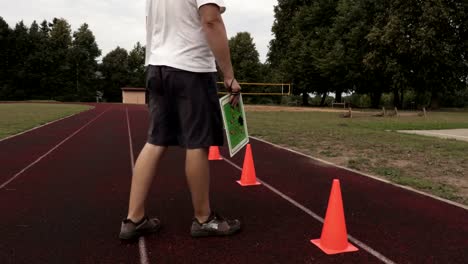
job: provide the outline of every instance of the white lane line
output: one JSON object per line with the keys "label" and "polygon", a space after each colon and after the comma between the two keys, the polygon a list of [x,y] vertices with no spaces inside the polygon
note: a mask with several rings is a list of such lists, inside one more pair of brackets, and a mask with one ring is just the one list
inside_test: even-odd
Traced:
{"label": "white lane line", "polygon": [[[257,180],[261,182],[264,186],[290,203],[323,224],[325,220],[317,214],[312,211],[290,197],[286,195],[277,189],[273,187],[261,179],[257,178]],[[348,239],[355,244],[380,260],[384,263],[389,264],[397,264],[383,255],[369,246],[350,235],[348,235]],[[241,171],[243,170],[234,163],[225,157],[222,158],[231,165]]]}
{"label": "white lane line", "polygon": [[250,136],[250,138],[254,139],[261,142],[272,146],[310,159],[321,163],[348,171],[352,172],[356,174],[370,178],[390,185],[416,193],[420,194],[427,197],[452,205],[463,209],[468,210],[468,206],[436,196],[419,190],[414,189],[410,187],[391,182],[382,178],[377,177],[360,171],[355,170],[342,166],[337,165],[333,163],[308,155],[273,143],[267,141],[262,139]]}
{"label": "white lane line", "polygon": [[52,124],[69,118],[73,116],[87,112],[95,109],[95,107],[90,108],[90,109],[73,114],[70,115],[44,124],[30,129],[7,137],[2,139],[0,139],[0,142],[5,141],[12,138],[22,135],[35,130]]}
{"label": "white lane line", "polygon": [[111,108],[108,108],[99,115],[87,123],[58,144],[33,162],[19,172],[17,173],[11,178],[2,184],[0,185],[0,189],[2,189],[22,174],[30,168],[39,162],[47,156],[66,142],[81,131],[92,123],[99,118]]}
{"label": "white lane line", "polygon": [[[150,264],[149,258],[147,252],[146,242],[144,238],[145,237],[140,237],[139,240],[139,245],[140,263],[143,264]],[[135,165],[133,147],[131,131],[129,117],[128,111],[128,107],[126,107],[126,117],[128,132],[129,139],[130,155],[131,163],[132,173],[133,175],[133,170]]]}
{"label": "white lane line", "polygon": [[128,108],[127,106],[126,111],[126,118],[128,131],[129,141],[130,152],[131,164],[132,172],[133,174],[134,164],[135,166],[134,158],[133,147],[131,131],[129,119]]}

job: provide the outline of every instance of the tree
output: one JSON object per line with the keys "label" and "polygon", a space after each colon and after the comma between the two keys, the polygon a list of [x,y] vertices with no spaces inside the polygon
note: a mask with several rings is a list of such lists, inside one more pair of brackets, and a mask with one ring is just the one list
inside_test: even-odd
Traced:
{"label": "tree", "polygon": [[40,28],[36,21],[33,21],[29,29],[28,44],[28,53],[26,53],[24,58],[25,62],[23,68],[24,69],[23,80],[25,87],[26,98],[31,99],[39,98],[42,92],[41,85],[42,58],[43,57],[42,50],[42,35],[40,31]]}
{"label": "tree", "polygon": [[467,75],[466,52],[466,41],[461,37],[463,33],[461,28],[466,18],[466,5],[452,1],[433,0],[429,1],[392,1],[385,15],[380,18],[371,31],[368,37],[372,49],[366,57],[366,64],[370,68],[381,72],[394,94],[394,105],[402,107],[404,90],[413,89],[419,94],[431,93],[431,106],[435,108],[439,107],[439,99],[442,94],[450,93],[467,87],[463,80]]}
{"label": "tree", "polygon": [[8,73],[12,81],[12,89],[11,99],[22,100],[29,99],[28,83],[27,79],[28,79],[27,73],[28,75],[27,63],[28,55],[31,51],[31,42],[29,38],[28,29],[22,21],[17,23],[12,33],[10,43],[11,47],[9,51],[10,53]]}
{"label": "tree", "polygon": [[53,79],[52,73],[55,69],[53,62],[53,54],[55,50],[51,46],[50,33],[51,29],[48,22],[45,20],[40,23],[38,36],[37,36],[35,41],[36,45],[35,52],[31,54],[32,58],[32,62],[35,66],[36,70],[39,76],[39,82],[40,83],[36,84],[38,89],[37,93],[33,94],[33,97],[37,99],[51,99],[53,95],[51,84],[54,80]]}
{"label": "tree", "polygon": [[274,15],[275,19],[272,27],[272,31],[274,38],[270,42],[270,46],[268,54],[268,63],[272,65],[272,67],[278,67],[284,59],[284,54],[288,51],[291,40],[296,26],[293,20],[299,10],[303,6],[312,2],[311,0],[278,0],[278,5],[274,7]]}
{"label": "tree", "polygon": [[370,93],[373,107],[378,107],[382,93],[387,90],[384,82],[380,83],[379,73],[371,71],[365,67],[363,62],[365,57],[370,50],[369,42],[366,38],[380,13],[387,8],[385,2],[381,2],[369,0],[340,0],[336,8],[337,13],[333,21],[333,25],[324,36],[324,44],[321,49],[316,50],[315,57],[317,60],[317,66],[320,70],[321,74],[329,78],[332,83],[333,89],[336,94],[336,100],[341,100],[341,93],[353,91],[361,93]]}
{"label": "tree", "polygon": [[9,26],[4,19],[0,16],[0,100],[8,99],[9,95],[11,92],[11,88],[9,71],[10,63],[10,49],[11,45],[10,44],[12,31]]}
{"label": "tree", "polygon": [[[419,65],[426,65],[423,67],[419,67],[416,72],[418,83],[423,83],[426,88],[431,94],[431,108],[438,108],[440,104],[440,97],[466,89],[466,84],[465,79],[468,74],[468,67],[466,57],[467,40],[461,37],[463,29],[461,28],[468,18],[468,4],[455,1],[449,1],[435,0],[421,3],[422,14],[419,18],[419,24],[416,33],[417,42],[415,52],[415,58]],[[424,90],[420,87],[417,87],[418,91]]]}
{"label": "tree", "polygon": [[129,84],[133,87],[145,87],[145,74],[146,70],[145,65],[145,47],[140,44],[142,43],[138,42],[130,52],[128,58],[128,69],[130,74],[128,78],[129,80]]}
{"label": "tree", "polygon": [[232,37],[229,41],[229,45],[231,52],[231,58],[236,77],[240,82],[261,82],[261,74],[259,54],[254,43],[250,33],[246,32],[241,32]]}
{"label": "tree", "polygon": [[293,81],[295,94],[302,94],[303,100],[303,105],[308,105],[309,93],[315,93],[322,94],[324,99],[327,94],[331,89],[332,82],[329,77],[320,70],[318,58],[319,59],[322,52],[326,52],[327,37],[337,12],[336,11],[337,1],[323,0],[319,0],[303,6],[298,10],[293,19],[294,26],[290,30],[292,34],[291,42],[285,54],[286,58],[280,66],[283,72],[292,72],[294,76],[287,76]]}
{"label": "tree", "polygon": [[73,38],[72,45],[69,56],[72,71],[75,72],[75,93],[80,95],[80,97],[86,100],[90,100],[95,95],[96,87],[97,58],[102,54],[96,42],[93,34],[88,25],[85,22],[77,31],[73,33]]}
{"label": "tree", "polygon": [[72,69],[69,58],[69,52],[72,45],[71,27],[65,19],[59,19],[55,18],[50,26],[51,26],[49,43],[51,51],[50,53],[51,67],[49,74],[48,84],[50,87],[49,91],[51,97],[55,97],[60,96],[59,99],[64,100],[77,100],[77,96],[75,89],[75,78],[76,74]]}
{"label": "tree", "polygon": [[129,78],[130,74],[129,67],[129,57],[127,51],[122,48],[118,47],[107,54],[103,59],[102,63],[100,67],[104,80],[104,96],[108,101],[117,102],[121,102],[121,89],[129,84]]}

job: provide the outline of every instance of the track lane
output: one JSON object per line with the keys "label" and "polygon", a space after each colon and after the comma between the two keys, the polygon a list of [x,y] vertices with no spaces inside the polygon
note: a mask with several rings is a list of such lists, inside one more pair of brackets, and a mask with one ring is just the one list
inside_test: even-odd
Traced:
{"label": "track lane", "polygon": [[2,241],[0,248],[0,263],[139,263],[138,246],[131,244],[122,244],[118,238],[120,223],[126,213],[131,175],[131,169],[124,107],[113,105],[113,109],[103,115],[99,121],[92,124],[77,135],[9,185],[9,190],[0,189],[0,211],[9,213],[2,215],[2,223],[0,230]]}

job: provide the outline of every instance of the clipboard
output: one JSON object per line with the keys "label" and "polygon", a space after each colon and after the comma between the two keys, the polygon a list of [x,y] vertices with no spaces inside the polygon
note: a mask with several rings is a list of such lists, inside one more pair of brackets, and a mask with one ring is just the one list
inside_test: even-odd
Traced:
{"label": "clipboard", "polygon": [[235,155],[244,147],[249,143],[249,139],[246,119],[244,106],[242,99],[242,95],[239,95],[239,101],[238,106],[234,107],[229,103],[230,95],[228,94],[221,98],[220,99],[221,111],[222,113],[224,126],[230,154],[231,158]]}

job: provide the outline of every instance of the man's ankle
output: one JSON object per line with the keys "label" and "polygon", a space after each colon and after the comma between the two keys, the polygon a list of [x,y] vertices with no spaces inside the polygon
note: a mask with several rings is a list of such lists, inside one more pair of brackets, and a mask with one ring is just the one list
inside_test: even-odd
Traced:
{"label": "man's ankle", "polygon": [[207,214],[209,215],[196,215],[195,217],[198,221],[198,222],[202,224],[203,223],[207,222],[211,215],[211,213]]}
{"label": "man's ankle", "polygon": [[138,223],[142,221],[145,217],[145,214],[137,214],[139,215],[133,214],[129,214],[126,218],[134,223]]}

